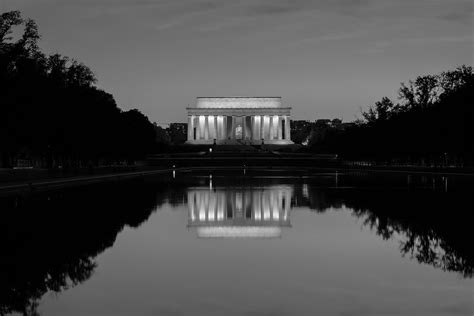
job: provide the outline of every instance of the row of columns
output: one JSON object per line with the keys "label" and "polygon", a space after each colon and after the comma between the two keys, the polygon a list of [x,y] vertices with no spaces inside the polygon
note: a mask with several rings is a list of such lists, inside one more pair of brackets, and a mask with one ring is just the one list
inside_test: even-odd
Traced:
{"label": "row of columns", "polygon": [[246,116],[225,116],[203,115],[197,116],[191,114],[188,118],[188,140],[212,140],[239,139],[258,140],[262,139],[267,140],[290,140],[290,121],[289,116],[268,115]]}

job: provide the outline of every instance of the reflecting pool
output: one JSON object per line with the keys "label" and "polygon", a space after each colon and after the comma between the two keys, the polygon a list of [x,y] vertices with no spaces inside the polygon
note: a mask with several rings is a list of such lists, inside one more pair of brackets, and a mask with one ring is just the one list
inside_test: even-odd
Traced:
{"label": "reflecting pool", "polygon": [[474,311],[473,253],[472,240],[474,178],[467,176],[437,176],[357,172],[338,172],[298,170],[230,170],[179,172],[133,180],[39,193],[27,196],[4,197],[0,199],[0,315],[315,315],[472,315]]}

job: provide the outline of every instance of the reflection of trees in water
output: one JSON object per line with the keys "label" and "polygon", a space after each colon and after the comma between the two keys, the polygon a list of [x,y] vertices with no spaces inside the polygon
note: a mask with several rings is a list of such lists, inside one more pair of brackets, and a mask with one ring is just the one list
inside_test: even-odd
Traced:
{"label": "reflection of trees in water", "polygon": [[[36,195],[28,199],[0,199],[0,247],[1,251],[0,270],[0,315],[14,311],[35,316],[39,300],[46,292],[60,292],[90,278],[96,266],[95,257],[113,245],[118,234],[125,226],[139,227],[160,204],[179,205],[187,200],[186,188],[190,186],[208,186],[208,180],[184,178],[182,183],[177,179],[171,183],[163,183],[152,180],[137,180],[129,182],[92,186]],[[444,271],[455,271],[466,277],[472,277],[474,264],[473,254],[469,242],[472,220],[472,193],[453,188],[451,192],[441,192],[434,190],[395,190],[380,178],[371,182],[360,176],[350,178],[341,176],[337,182],[331,177],[306,180],[294,179],[254,179],[242,177],[214,178],[215,185],[223,187],[230,183],[243,187],[284,184],[293,187],[292,206],[305,206],[322,213],[331,208],[339,209],[344,206],[350,209],[380,236],[385,239],[402,236],[400,249],[403,255],[410,255],[419,262],[429,264]],[[350,188],[341,189],[345,186],[358,186],[358,189]],[[382,185],[384,189],[376,189]]]}
{"label": "reflection of trees in water", "polygon": [[[466,277],[473,277],[474,259],[469,239],[470,226],[472,222],[472,205],[460,205],[461,196],[448,198],[453,202],[450,204],[445,194],[424,194],[419,192],[415,195],[404,194],[399,192],[397,195],[382,194],[368,206],[357,207],[357,202],[345,204],[354,209],[354,214],[359,217],[364,218],[364,223],[374,229],[378,235],[387,240],[397,235],[401,236],[400,249],[403,256],[407,255],[421,263],[429,264],[444,271],[455,271]],[[368,195],[366,201],[370,201]],[[408,201],[409,205],[404,204]]]}
{"label": "reflection of trees in water", "polygon": [[[400,238],[400,251],[403,256],[409,256],[421,263],[428,264],[445,271],[459,272],[463,277],[473,277],[474,256],[469,243],[472,222],[473,196],[472,182],[464,182],[458,178],[450,180],[450,188],[448,192],[444,176],[391,176],[381,173],[368,174],[362,171],[361,173],[318,176],[303,180],[296,178],[281,179],[275,178],[271,179],[247,178],[243,177],[233,178],[227,182],[220,181],[219,185],[238,185],[242,187],[265,185],[270,187],[284,184],[292,187],[292,206],[304,206],[322,213],[330,209],[348,208],[379,236],[384,239]],[[214,176],[214,184],[219,183]]]}
{"label": "reflection of trees in water", "polygon": [[[415,259],[420,263],[429,264],[444,271],[452,271],[460,273],[463,277],[473,277],[474,258],[470,243],[470,234],[472,222],[472,193],[461,190],[454,190],[450,192],[443,192],[439,190],[374,189],[374,187],[337,189],[303,184],[299,189],[295,190],[294,206],[307,206],[319,212],[324,212],[330,208],[340,208],[344,206],[352,210],[353,215],[363,219],[364,225],[368,225],[376,234],[384,239],[401,237],[400,250],[403,256],[409,256]],[[308,194],[303,193],[308,190]]]}
{"label": "reflection of trees in water", "polygon": [[[166,202],[172,204],[185,198],[182,190],[158,183],[135,180],[137,181],[86,187],[41,194],[25,199],[8,198],[0,200],[0,247],[2,251],[0,263],[0,315],[13,312],[19,312],[25,315],[37,315],[38,302],[46,292],[60,292],[83,282],[91,277],[96,267],[94,258],[113,245],[119,232],[126,226],[139,227],[159,205]],[[167,194],[172,190],[174,194]]]}

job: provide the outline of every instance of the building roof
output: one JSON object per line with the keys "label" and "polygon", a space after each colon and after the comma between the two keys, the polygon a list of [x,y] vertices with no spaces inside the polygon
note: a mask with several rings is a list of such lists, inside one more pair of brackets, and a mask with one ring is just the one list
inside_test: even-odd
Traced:
{"label": "building roof", "polygon": [[283,108],[281,97],[248,97],[238,96],[236,97],[198,97],[196,103],[196,108]]}

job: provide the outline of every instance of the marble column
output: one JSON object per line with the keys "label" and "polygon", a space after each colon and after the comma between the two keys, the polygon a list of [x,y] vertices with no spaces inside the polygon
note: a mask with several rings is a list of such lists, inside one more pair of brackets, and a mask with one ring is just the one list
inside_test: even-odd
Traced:
{"label": "marble column", "polygon": [[235,126],[236,121],[236,117],[234,116],[232,116],[231,121],[231,139],[234,140],[236,139],[235,130],[236,126]]}
{"label": "marble column", "polygon": [[255,116],[252,116],[251,119],[251,136],[252,134],[251,139],[253,140],[257,139],[256,130],[256,121]]}
{"label": "marble column", "polygon": [[205,118],[204,135],[204,139],[207,140],[209,139],[209,116],[206,115]]}
{"label": "marble column", "polygon": [[287,140],[291,140],[290,127],[290,118],[291,117],[287,116],[285,118],[286,129],[285,127],[286,137]]}
{"label": "marble column", "polygon": [[246,117],[247,125],[247,138],[250,140],[254,139],[253,138],[253,124],[252,126],[253,119],[252,121],[253,116],[248,116]]}
{"label": "marble column", "polygon": [[278,129],[277,131],[278,135],[277,139],[280,140],[284,139],[282,137],[282,128],[283,118],[280,116],[278,116]]}
{"label": "marble column", "polygon": [[216,116],[212,116],[211,122],[213,127],[213,131],[211,140],[216,139],[217,139],[217,131]]}
{"label": "marble column", "polygon": [[199,138],[197,139],[205,139],[205,120],[206,120],[205,116],[201,115],[199,117]]}
{"label": "marble column", "polygon": [[215,131],[214,116],[210,115],[212,116],[208,116],[208,138],[209,140],[213,140],[215,137]]}
{"label": "marble column", "polygon": [[273,139],[272,130],[272,126],[273,116],[269,116],[268,132],[268,139],[271,140]]}
{"label": "marble column", "polygon": [[223,116],[223,128],[222,133],[223,131],[222,135],[223,139],[227,139],[228,138],[227,133],[227,116]]}
{"label": "marble column", "polygon": [[218,130],[218,123],[217,116],[218,115],[214,116],[214,128],[215,130],[214,135],[214,139],[217,139],[215,140],[219,139]]}
{"label": "marble column", "polygon": [[273,139],[278,139],[278,135],[279,121],[279,117],[277,116],[273,116]]}
{"label": "marble column", "polygon": [[222,116],[216,116],[217,135],[217,140],[221,140],[223,137],[223,130],[222,132],[223,124],[223,120]]}
{"label": "marble column", "polygon": [[255,140],[259,140],[261,139],[260,134],[260,120],[261,120],[260,116],[256,116],[254,117],[255,129],[255,133],[254,138]]}
{"label": "marble column", "polygon": [[260,135],[259,139],[263,139],[265,138],[264,134],[265,136],[264,131],[264,117],[262,114],[260,121]]}
{"label": "marble column", "polygon": [[199,140],[200,138],[200,117],[198,116],[196,116],[194,120],[194,122],[193,126],[196,130],[196,136],[195,140]]}
{"label": "marble column", "polygon": [[266,138],[270,140],[272,139],[272,134],[271,130],[272,126],[272,116],[268,116],[267,124],[266,128],[267,130],[266,134]]}
{"label": "marble column", "polygon": [[254,138],[254,128],[255,130],[254,121],[254,116],[251,116],[250,119],[250,139],[253,140]]}
{"label": "marble column", "polygon": [[209,140],[211,137],[212,130],[211,122],[209,116],[206,115],[206,129],[205,127],[206,134],[206,138],[204,139]]}
{"label": "marble column", "polygon": [[273,116],[270,116],[270,123],[269,127],[270,131],[270,135],[269,139],[272,140],[275,138],[275,131],[276,127],[275,116],[271,115]]}
{"label": "marble column", "polygon": [[256,117],[256,138],[257,140],[261,140],[262,136],[261,138],[261,116],[257,116],[259,117]]}
{"label": "marble column", "polygon": [[188,128],[187,126],[188,141],[193,140],[193,116],[188,116]]}

